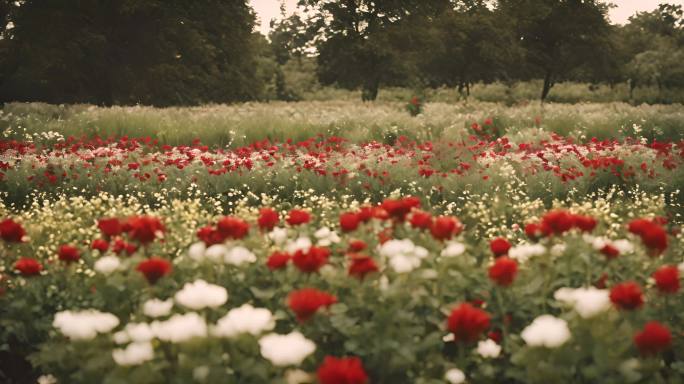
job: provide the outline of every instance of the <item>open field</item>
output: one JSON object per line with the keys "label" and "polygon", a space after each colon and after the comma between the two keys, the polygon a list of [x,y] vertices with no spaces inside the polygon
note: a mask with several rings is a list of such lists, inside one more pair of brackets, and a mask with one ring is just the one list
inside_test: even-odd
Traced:
{"label": "open field", "polygon": [[467,383],[678,383],[684,381],[684,309],[679,282],[684,271],[683,207],[684,165],[684,109],[681,105],[571,104],[427,103],[419,116],[411,117],[402,102],[307,101],[177,108],[65,106],[8,103],[0,115],[0,319],[0,382],[19,383],[56,379],[60,383],[311,383],[343,368],[349,383],[456,383],[462,373]]}

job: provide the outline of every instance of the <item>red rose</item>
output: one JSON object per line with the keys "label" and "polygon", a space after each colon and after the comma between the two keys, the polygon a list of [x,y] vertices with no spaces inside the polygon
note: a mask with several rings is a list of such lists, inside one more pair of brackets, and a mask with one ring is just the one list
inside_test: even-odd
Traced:
{"label": "red rose", "polygon": [[312,288],[305,288],[300,290],[291,292],[288,297],[288,305],[292,311],[296,314],[297,319],[301,322],[307,321],[322,307],[327,307],[337,302],[337,298],[334,296],[322,291]]}
{"label": "red rose", "polygon": [[596,219],[590,216],[580,215],[574,215],[574,226],[578,228],[584,232],[591,232],[596,227],[597,223]]}
{"label": "red rose", "polygon": [[386,199],[382,202],[381,207],[383,209],[387,212],[388,215],[400,221],[403,221],[408,213],[414,208],[420,207],[420,198],[409,196],[398,200],[392,199]]}
{"label": "red rose", "polygon": [[462,231],[463,227],[459,220],[457,218],[449,216],[440,216],[435,219],[430,228],[432,234],[435,239],[440,240],[447,240],[458,234]]}
{"label": "red rose", "polygon": [[70,245],[65,245],[60,246],[58,250],[58,256],[59,260],[67,262],[73,262],[79,260],[80,256],[79,250],[75,247]]}
{"label": "red rose", "polygon": [[410,223],[413,228],[429,229],[432,223],[432,216],[428,213],[420,210],[416,210],[411,214]]}
{"label": "red rose", "polygon": [[222,243],[225,239],[224,235],[220,232],[213,226],[206,226],[201,228],[197,232],[197,237],[202,241],[208,246],[216,244]]}
{"label": "red rose", "polygon": [[627,310],[633,310],[639,308],[644,304],[642,291],[638,284],[630,281],[615,285],[611,290],[610,295],[610,300],[617,308]]}
{"label": "red rose", "polygon": [[349,275],[356,277],[362,280],[367,274],[377,272],[379,269],[377,265],[373,259],[365,255],[353,254],[350,255],[351,261],[348,271]]}
{"label": "red rose", "polygon": [[600,252],[604,255],[605,255],[608,260],[613,259],[619,256],[620,252],[617,248],[610,244],[606,244],[601,248]]}
{"label": "red rose", "polygon": [[368,382],[368,377],[363,367],[360,359],[356,357],[338,358],[330,356],[326,356],[324,359],[323,364],[318,368],[317,373],[318,382],[321,384],[364,384]]}
{"label": "red rose", "polygon": [[540,224],[536,223],[530,223],[526,224],[524,229],[526,236],[532,240],[537,240],[542,237],[546,235],[545,234],[544,230]]}
{"label": "red rose", "polygon": [[327,248],[319,247],[310,247],[307,251],[299,250],[293,255],[292,260],[296,267],[303,272],[316,272],[327,262],[330,252]]}
{"label": "red rose", "polygon": [[665,251],[668,245],[667,233],[662,227],[656,224],[652,224],[651,226],[645,229],[641,235],[641,238],[644,244],[645,245],[656,254],[659,254]]}
{"label": "red rose", "polygon": [[470,343],[478,340],[481,335],[489,328],[490,322],[490,317],[488,313],[480,309],[478,309],[466,303],[462,303],[455,309],[451,313],[448,319],[447,324],[449,331],[453,333],[455,342],[461,342]]}
{"label": "red rose", "polygon": [[641,354],[646,355],[655,355],[662,351],[667,349],[671,346],[672,336],[668,328],[656,321],[651,321],[645,324],[642,330],[634,335],[634,342]]}
{"label": "red rose", "polygon": [[506,238],[499,237],[490,241],[490,248],[496,258],[503,255],[506,255],[511,247],[511,245]]}
{"label": "red rose", "polygon": [[291,257],[288,253],[284,252],[275,252],[271,254],[266,263],[269,269],[273,270],[285,268],[288,262],[290,261]]}
{"label": "red rose", "polygon": [[373,207],[371,211],[372,213],[372,218],[374,218],[380,220],[385,220],[389,219],[390,216],[388,212],[384,208],[380,207]]}
{"label": "red rose", "polygon": [[143,244],[147,244],[162,236],[164,231],[164,226],[158,218],[149,216],[136,216],[128,219],[127,222],[129,228],[128,233],[129,237]]}
{"label": "red rose", "polygon": [[542,223],[541,221],[542,230],[546,233],[553,233],[559,235],[569,230],[574,226],[575,222],[573,215],[563,210],[555,210],[547,213],[542,217]]}
{"label": "red rose", "polygon": [[349,252],[359,252],[364,250],[367,248],[367,244],[364,241],[360,240],[351,240],[349,244]]}
{"label": "red rose", "polygon": [[368,222],[369,221],[373,218],[373,208],[368,206],[362,206],[357,213],[357,215],[360,221],[364,222]]}
{"label": "red rose", "polygon": [[18,223],[13,220],[8,218],[0,222],[0,236],[4,241],[9,242],[14,242],[18,243],[22,242],[25,235],[25,231],[21,224]]}
{"label": "red rose", "polygon": [[357,213],[347,212],[340,215],[339,220],[341,229],[345,232],[350,232],[355,230],[359,227],[360,219]]}
{"label": "red rose", "polygon": [[645,230],[653,225],[653,221],[646,219],[637,219],[630,221],[628,224],[628,231],[637,235],[641,235]]}
{"label": "red rose", "polygon": [[167,275],[171,273],[172,269],[172,264],[168,261],[164,259],[157,257],[151,257],[150,259],[140,262],[137,267],[136,270],[143,274],[150,284],[154,284],[162,277]]}
{"label": "red rose", "polygon": [[652,276],[655,280],[656,286],[660,292],[665,294],[669,293],[672,294],[677,293],[680,287],[679,275],[679,271],[677,266],[663,266],[654,272]]}
{"label": "red rose", "polygon": [[95,250],[97,250],[103,253],[107,251],[109,247],[109,243],[106,240],[102,239],[94,239],[91,244],[91,248]]}
{"label": "red rose", "polygon": [[492,340],[496,342],[498,344],[500,344],[502,339],[502,332],[499,330],[495,330],[488,332],[487,337]]}
{"label": "red rose", "polygon": [[122,224],[118,218],[104,218],[98,220],[98,227],[104,236],[109,237],[119,236],[122,232]]}
{"label": "red rose", "polygon": [[220,219],[217,224],[218,231],[226,238],[237,239],[242,239],[248,234],[249,230],[249,224],[245,221],[241,219],[234,217],[227,216]]}
{"label": "red rose", "polygon": [[263,208],[260,208],[259,215],[257,222],[259,227],[263,230],[271,230],[278,224],[280,219],[278,213],[274,209],[267,207]]}
{"label": "red rose", "polygon": [[133,254],[138,249],[137,245],[130,243],[128,243],[123,240],[119,238],[117,238],[112,246],[112,251],[118,255],[119,255],[124,252],[126,252],[129,256]]}
{"label": "red rose", "polygon": [[20,272],[24,276],[34,276],[39,275],[43,268],[42,264],[36,260],[31,258],[21,258],[15,263],[14,268]]}
{"label": "red rose", "polygon": [[488,273],[490,279],[497,284],[501,286],[507,286],[511,285],[515,278],[517,274],[518,269],[518,265],[516,261],[504,256],[497,258],[494,264],[489,268]]}
{"label": "red rose", "polygon": [[304,224],[310,222],[311,216],[307,211],[296,209],[292,209],[289,213],[286,221],[289,225],[294,226]]}

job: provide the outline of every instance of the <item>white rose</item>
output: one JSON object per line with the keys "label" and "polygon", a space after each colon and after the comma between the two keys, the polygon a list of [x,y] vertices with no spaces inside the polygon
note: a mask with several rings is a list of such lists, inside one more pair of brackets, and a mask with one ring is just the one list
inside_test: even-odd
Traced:
{"label": "white rose", "polygon": [[146,301],[143,305],[143,313],[147,316],[154,318],[165,316],[170,314],[171,310],[173,306],[173,300],[169,299],[164,301],[157,299],[151,299]]}
{"label": "white rose", "polygon": [[225,316],[218,320],[217,324],[213,329],[213,334],[220,337],[232,337],[241,333],[248,333],[252,335],[257,335],[263,332],[272,330],[275,326],[275,320],[271,312],[267,309],[259,308],[255,308],[248,304],[245,304],[240,307],[230,310]]}
{"label": "white rose", "polygon": [[308,237],[300,237],[294,241],[290,241],[286,244],[285,249],[287,253],[293,254],[300,250],[304,252],[308,251],[311,247],[313,245],[311,241]]}
{"label": "white rose", "polygon": [[92,339],[99,333],[105,333],[110,331],[114,328],[119,325],[119,321],[117,317],[109,313],[105,313],[90,309],[76,312],[68,311],[57,312],[53,321],[53,326],[66,336],[74,340],[88,340]]}
{"label": "white rose", "polygon": [[120,260],[115,256],[105,256],[98,259],[94,264],[94,270],[98,272],[106,275],[110,274],[115,271],[120,267]]}
{"label": "white rose", "polygon": [[136,342],[146,342],[152,340],[154,336],[154,334],[149,324],[145,323],[128,323],[124,329],[131,341]]}
{"label": "white rose", "polygon": [[196,261],[201,261],[203,260],[205,256],[205,252],[207,248],[204,242],[196,242],[189,247],[188,252],[188,256],[192,259]]}
{"label": "white rose", "polygon": [[154,355],[152,344],[148,342],[138,342],[129,344],[125,349],[117,349],[113,350],[112,354],[113,360],[119,365],[126,366],[139,365],[145,362],[153,359]]}
{"label": "white rose", "polygon": [[156,337],[164,341],[169,341],[173,343],[179,343],[187,341],[194,338],[207,336],[207,326],[205,321],[201,316],[193,312],[182,314],[177,314],[165,321],[155,321],[150,325]]}
{"label": "white rose", "polygon": [[304,359],[315,351],[316,347],[314,343],[306,338],[300,333],[295,331],[286,335],[279,335],[274,333],[264,336],[259,339],[259,343],[261,355],[268,360],[275,366],[299,365]]}
{"label": "white rose", "polygon": [[278,227],[274,227],[272,231],[268,233],[268,237],[277,245],[282,245],[287,239],[287,230],[283,228]]}
{"label": "white rose", "polygon": [[192,283],[186,283],[181,290],[176,293],[174,297],[176,302],[188,308],[196,310],[208,307],[213,308],[218,307],[226,303],[228,296],[228,294],[225,288],[217,285],[210,284],[202,280],[197,280]]}
{"label": "white rose", "polygon": [[543,315],[534,319],[534,321],[522,331],[521,336],[524,341],[530,346],[535,347],[539,347],[556,348],[562,345],[569,340],[571,335],[566,321],[562,319],[549,315]]}
{"label": "white rose", "polygon": [[215,262],[223,260],[229,249],[223,244],[214,244],[207,248],[204,254],[205,257]]}
{"label": "white rose", "polygon": [[478,345],[476,350],[479,355],[485,358],[497,358],[500,354],[502,347],[494,341],[490,339],[486,339],[488,340],[478,342]]}
{"label": "white rose", "polygon": [[590,318],[608,310],[611,306],[608,290],[603,290],[592,287],[587,288],[580,288],[576,289],[566,288],[562,288],[556,291],[554,298],[559,301],[567,303],[573,306],[574,310],[583,318]]}
{"label": "white rose", "polygon": [[244,263],[254,263],[257,259],[255,255],[247,249],[241,246],[237,246],[232,248],[225,254],[224,261],[229,264],[236,265],[240,265]]}
{"label": "white rose", "polygon": [[457,242],[450,242],[446,247],[446,248],[442,250],[441,255],[441,256],[446,257],[455,257],[460,255],[464,253],[465,251],[465,245],[461,243]]}
{"label": "white rose", "polygon": [[445,379],[451,384],[460,384],[465,382],[465,374],[461,370],[456,368],[452,368],[447,371],[445,375]]}

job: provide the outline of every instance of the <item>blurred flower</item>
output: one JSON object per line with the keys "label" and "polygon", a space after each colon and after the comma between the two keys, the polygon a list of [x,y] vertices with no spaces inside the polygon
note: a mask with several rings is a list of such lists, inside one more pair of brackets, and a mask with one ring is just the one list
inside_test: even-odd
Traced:
{"label": "blurred flower", "polygon": [[320,384],[364,384],[368,382],[368,377],[363,367],[361,360],[357,357],[338,358],[331,356],[326,356],[323,362],[319,367],[317,371],[318,380]]}
{"label": "blurred flower", "polygon": [[258,342],[260,347],[261,355],[268,360],[275,366],[299,365],[304,359],[315,351],[316,347],[314,343],[306,338],[300,333],[296,331],[285,335],[279,335],[274,333],[261,337]]}
{"label": "blurred flower", "polygon": [[228,294],[225,288],[221,286],[210,284],[205,281],[200,279],[195,281],[192,283],[185,283],[182,289],[177,292],[174,297],[176,302],[188,308],[195,310],[206,308],[215,308],[225,304],[228,298]]}
{"label": "blurred flower", "polygon": [[532,320],[534,321],[521,332],[521,337],[528,346],[535,347],[557,348],[562,345],[570,339],[571,335],[566,321],[562,319],[554,317],[550,315],[542,315]]}
{"label": "blurred flower", "polygon": [[275,326],[275,320],[269,309],[259,308],[255,308],[248,304],[243,304],[242,306],[230,310],[226,315],[219,319],[212,332],[215,336],[224,337],[233,337],[242,333],[247,333],[256,336],[263,332],[272,330]]}

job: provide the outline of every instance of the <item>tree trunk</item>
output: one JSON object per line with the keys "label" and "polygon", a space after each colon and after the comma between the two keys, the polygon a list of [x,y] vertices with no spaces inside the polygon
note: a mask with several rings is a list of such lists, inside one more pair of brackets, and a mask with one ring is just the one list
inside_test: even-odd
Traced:
{"label": "tree trunk", "polygon": [[362,89],[362,101],[372,101],[376,100],[378,92],[379,86],[379,79],[375,78],[365,83]]}
{"label": "tree trunk", "polygon": [[633,79],[630,78],[628,82],[629,84],[629,98],[630,100],[634,100],[634,91],[637,85],[637,82]]}
{"label": "tree trunk", "polygon": [[551,89],[553,85],[552,78],[552,72],[551,70],[547,70],[545,75],[543,87],[541,95],[541,103],[545,103],[544,102],[548,95],[550,90]]}

